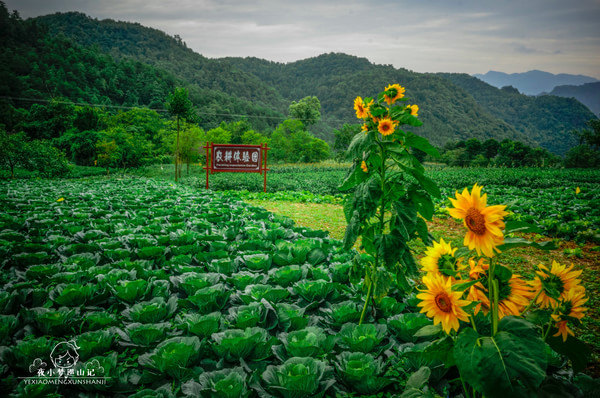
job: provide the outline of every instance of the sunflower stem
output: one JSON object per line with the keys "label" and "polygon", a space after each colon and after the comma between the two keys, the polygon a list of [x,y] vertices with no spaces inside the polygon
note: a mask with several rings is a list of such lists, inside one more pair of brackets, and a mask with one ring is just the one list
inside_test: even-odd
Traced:
{"label": "sunflower stem", "polygon": [[494,319],[493,328],[493,336],[497,334],[498,330],[498,316],[499,294],[499,286],[498,281],[494,279],[492,283],[493,283],[494,290],[493,291],[494,295],[493,310],[493,321]]}
{"label": "sunflower stem", "polygon": [[371,281],[368,286],[367,297],[366,297],[362,312],[361,311],[361,316],[359,321],[359,325],[361,325],[364,319],[367,307],[368,306],[372,288],[373,282]]}
{"label": "sunflower stem", "polygon": [[543,335],[543,341],[545,342],[547,338],[551,328],[552,324],[551,320],[548,324],[548,326],[546,330]]}
{"label": "sunflower stem", "polygon": [[498,325],[497,300],[498,296],[496,290],[498,285],[495,283],[494,276],[495,267],[492,258],[490,258],[489,270],[488,281],[488,293],[490,305],[490,309],[492,329],[492,337],[497,333]]}
{"label": "sunflower stem", "polygon": [[467,398],[471,398],[470,393],[469,395],[468,389],[461,375],[460,378],[463,389]]}
{"label": "sunflower stem", "polygon": [[535,303],[535,302],[540,295],[542,291],[543,290],[539,290],[538,292],[530,302],[528,306],[521,312],[521,315],[524,315]]}

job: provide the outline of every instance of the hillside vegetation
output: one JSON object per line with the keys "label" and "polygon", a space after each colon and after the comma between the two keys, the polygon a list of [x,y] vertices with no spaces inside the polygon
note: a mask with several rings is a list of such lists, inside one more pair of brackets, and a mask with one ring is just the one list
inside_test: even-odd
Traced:
{"label": "hillside vegetation", "polygon": [[[334,141],[332,130],[345,123],[356,123],[351,106],[356,93],[374,93],[391,82],[398,82],[410,88],[409,97],[420,106],[420,117],[425,125],[414,131],[428,138],[436,145],[475,137],[482,140],[489,138],[518,140],[532,145],[539,145],[561,155],[575,144],[574,139],[564,139],[572,129],[579,129],[594,116],[586,107],[571,99],[552,97],[531,98],[495,88],[478,80],[466,81],[466,75],[426,74],[395,68],[389,65],[376,65],[363,58],[333,53],[286,64],[251,58],[210,59],[194,52],[177,36],[171,37],[160,31],[134,23],[94,19],[79,13],[59,13],[37,18],[37,22],[47,25],[52,34],[62,33],[84,47],[94,47],[120,60],[133,59],[170,73],[189,86],[191,100],[200,108],[201,124],[217,123],[217,119],[231,121],[236,118],[230,114],[246,114],[254,127],[262,131],[279,123],[288,104],[306,96],[318,96],[322,106],[322,120],[311,128],[312,132],[330,142]],[[282,116],[279,120],[268,118]],[[227,111],[222,111],[217,104]]]}

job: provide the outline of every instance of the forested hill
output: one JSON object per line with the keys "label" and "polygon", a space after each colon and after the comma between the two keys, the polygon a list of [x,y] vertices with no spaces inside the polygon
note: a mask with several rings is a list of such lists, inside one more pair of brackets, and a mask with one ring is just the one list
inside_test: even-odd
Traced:
{"label": "forested hill", "polygon": [[312,127],[316,134],[331,141],[333,129],[338,128],[344,123],[356,123],[352,103],[355,97],[375,94],[388,84],[397,82],[407,87],[407,96],[420,106],[420,116],[425,125],[415,132],[428,137],[434,144],[442,145],[447,142],[476,137],[483,140],[492,137],[498,139],[509,138],[535,145],[540,145],[557,153],[563,153],[574,143],[568,131],[579,128],[595,116],[575,100],[547,96],[526,101],[517,94],[497,89],[488,85],[481,86],[467,81],[463,75],[429,74],[418,73],[385,65],[374,65],[365,59],[343,54],[326,54],[305,60],[284,64],[252,58],[234,58],[210,59],[194,52],[178,37],[171,37],[160,31],[133,23],[94,19],[80,13],[60,13],[34,19],[38,23],[46,25],[53,35],[61,33],[85,48],[94,48],[119,60],[132,60],[142,62],[171,75],[188,85],[193,100],[204,115],[203,121],[215,123],[222,113],[250,114],[249,121],[265,130],[272,124],[264,115],[282,115],[291,101],[308,96],[318,96],[322,106],[322,122]]}
{"label": "forested hill", "polygon": [[596,117],[586,106],[573,98],[564,98],[550,95],[528,96],[511,87],[506,87],[499,89],[467,74],[439,74],[463,89],[467,92],[492,115],[505,121],[534,142],[554,153],[563,154],[565,150],[577,144],[577,136],[570,134],[571,130],[584,128],[587,121]]}

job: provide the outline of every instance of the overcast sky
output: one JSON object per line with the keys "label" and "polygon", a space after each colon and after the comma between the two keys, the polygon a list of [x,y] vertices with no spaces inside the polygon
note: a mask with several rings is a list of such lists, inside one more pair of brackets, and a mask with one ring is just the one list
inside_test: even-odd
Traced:
{"label": "overcast sky", "polygon": [[309,0],[284,1],[272,0],[177,0],[7,0],[6,4],[10,11],[15,9],[25,18],[57,12],[80,11],[100,20],[106,18],[135,22],[162,30],[171,35],[179,34],[190,48],[208,57],[251,56],[281,62],[289,62],[329,52],[341,52],[366,58],[377,64],[390,64],[419,72],[446,72],[483,73],[494,70],[510,73],[539,69],[553,73],[582,74],[600,78],[600,0],[417,0],[345,1]]}

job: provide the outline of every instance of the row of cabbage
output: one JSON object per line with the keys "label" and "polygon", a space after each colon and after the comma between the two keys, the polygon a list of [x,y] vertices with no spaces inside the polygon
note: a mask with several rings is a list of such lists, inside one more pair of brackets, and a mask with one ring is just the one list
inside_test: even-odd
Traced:
{"label": "row of cabbage", "polygon": [[[428,355],[431,336],[418,331],[432,323],[416,309],[414,295],[399,301],[393,293],[377,305],[377,313],[367,313],[367,322],[359,325],[363,294],[347,281],[353,253],[343,252],[340,242],[329,239],[326,233],[293,226],[293,221],[244,204],[233,195],[200,192],[162,182],[143,179],[94,179],[77,181],[19,181],[2,183],[0,194],[0,284],[0,389],[16,396],[116,396],[153,396],[278,397],[388,395],[412,394],[418,396],[449,389],[448,376],[442,363]],[[103,380],[101,384],[80,382],[91,374]],[[61,361],[71,356],[71,362],[57,364],[55,352],[62,346]],[[70,379],[69,383],[52,382]]]}

